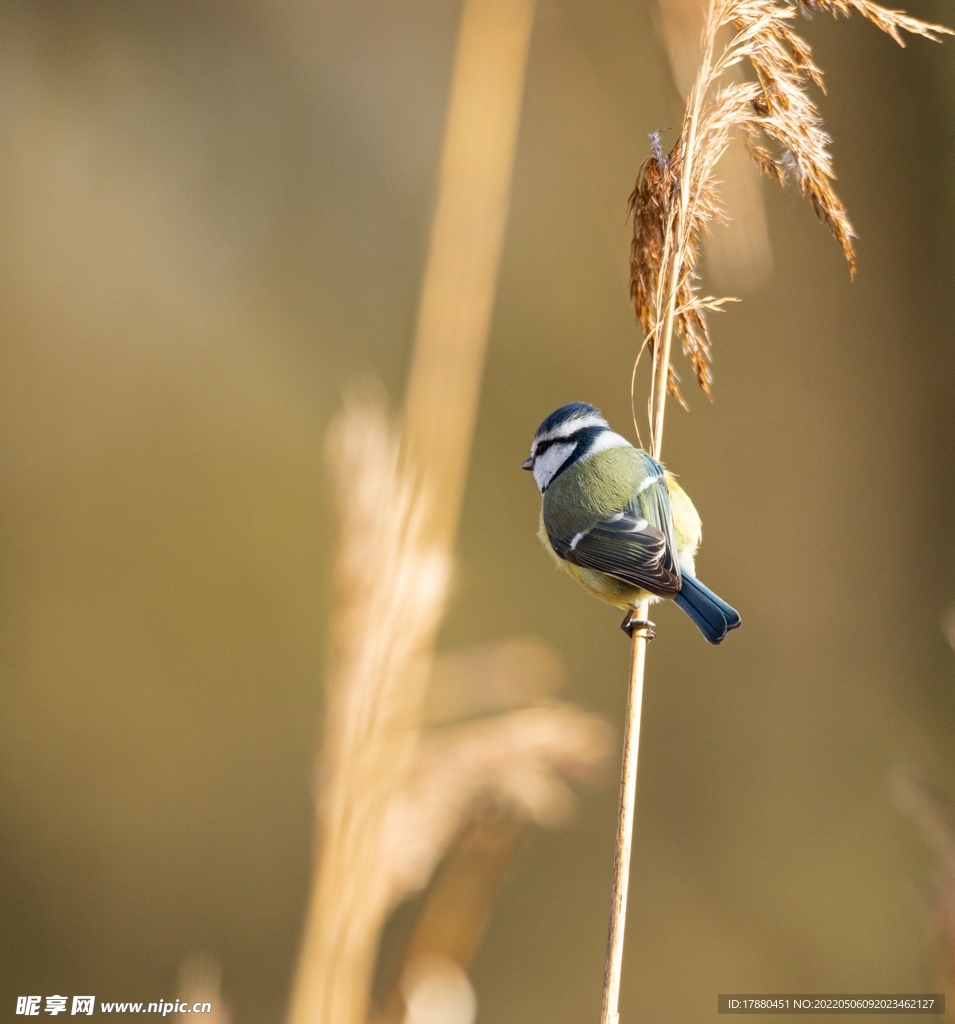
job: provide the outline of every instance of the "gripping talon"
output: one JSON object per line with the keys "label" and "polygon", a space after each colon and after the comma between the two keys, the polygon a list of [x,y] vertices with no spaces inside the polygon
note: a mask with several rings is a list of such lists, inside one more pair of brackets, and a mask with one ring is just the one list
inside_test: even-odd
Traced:
{"label": "gripping talon", "polygon": [[647,642],[651,641],[656,635],[654,629],[655,624],[649,620],[637,618],[634,611],[629,611],[619,627],[633,640],[634,633],[642,633]]}

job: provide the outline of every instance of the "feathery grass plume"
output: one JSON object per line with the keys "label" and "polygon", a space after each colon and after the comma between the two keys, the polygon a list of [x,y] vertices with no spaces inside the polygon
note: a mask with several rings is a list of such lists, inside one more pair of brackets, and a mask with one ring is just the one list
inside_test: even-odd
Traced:
{"label": "feathery grass plume", "polygon": [[486,644],[482,644],[457,651],[440,653],[435,659],[425,710],[427,725],[439,725],[527,706],[553,699],[563,683],[565,674],[563,663],[554,650],[539,640],[527,636]]}
{"label": "feathery grass plume", "polygon": [[[681,401],[677,377],[669,358],[673,332],[678,333],[698,383],[708,396],[711,391],[711,352],[705,313],[721,309],[729,299],[699,296],[696,271],[701,241],[712,225],[725,221],[715,169],[734,136],[740,138],[758,169],[781,183],[790,176],[838,242],[854,274],[853,230],[843,205],[832,188],[833,170],[821,116],[808,91],[811,83],[823,88],[822,73],[813,61],[809,45],[790,25],[797,13],[859,14],[904,46],[903,32],[936,40],[952,31],[865,0],[713,0],[708,5],[699,51],[699,64],[678,138],[669,154],[663,151],[658,134],[651,138],[651,154],[640,170],[629,204],[634,223],[631,253],[631,297],[652,352],[661,347],[666,371],[665,388]],[[754,75],[751,80],[733,81],[730,74],[743,65]],[[717,47],[721,29],[730,29],[733,34],[723,48]],[[655,376],[654,392],[664,389],[663,375]],[[650,435],[663,431],[660,413]]]}
{"label": "feathery grass plume", "polygon": [[[717,287],[746,291],[754,288],[772,276],[773,259],[759,170],[748,158],[744,148],[730,146],[720,163],[721,189],[729,223],[721,229],[705,235],[703,239],[708,275]],[[701,0],[657,0],[658,27],[680,96],[685,101],[692,87],[698,64],[699,48],[705,10]],[[742,67],[738,66],[727,73],[731,80],[742,80]]]}
{"label": "feathery grass plume", "polygon": [[425,533],[428,495],[400,459],[399,441],[379,404],[353,400],[330,435],[329,452],[339,513],[339,533],[333,649],[323,747],[316,866],[290,1016],[292,1024],[361,1024],[366,1018],[369,986],[380,930],[394,899],[394,882],[385,851],[389,812],[412,770],[435,633],[443,613],[450,573],[450,556]]}

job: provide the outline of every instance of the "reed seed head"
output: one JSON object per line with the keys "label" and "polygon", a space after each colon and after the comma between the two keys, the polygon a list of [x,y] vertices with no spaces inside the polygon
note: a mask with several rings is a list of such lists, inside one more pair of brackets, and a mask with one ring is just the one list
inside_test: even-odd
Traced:
{"label": "reed seed head", "polygon": [[[844,206],[831,185],[835,178],[821,115],[810,94],[812,84],[824,90],[823,73],[813,60],[810,46],[791,26],[796,14],[828,13],[835,17],[859,14],[904,46],[904,32],[937,41],[951,30],[863,0],[710,0],[701,42],[699,70],[690,95],[680,132],[669,154],[664,151],[658,133],[651,135],[651,153],[642,166],[628,204],[633,223],[631,254],[631,299],[652,353],[669,316],[701,389],[710,396],[712,380],[712,352],[705,315],[734,300],[699,295],[697,268],[701,242],[712,226],[725,221],[716,174],[717,164],[734,138],[742,142],[758,169],[781,184],[791,179],[839,244],[854,276],[855,271],[854,232]],[[671,364],[667,371],[668,392],[682,402],[678,378]],[[749,77],[737,81],[727,73],[742,66]],[[720,50],[721,29],[732,33]]]}

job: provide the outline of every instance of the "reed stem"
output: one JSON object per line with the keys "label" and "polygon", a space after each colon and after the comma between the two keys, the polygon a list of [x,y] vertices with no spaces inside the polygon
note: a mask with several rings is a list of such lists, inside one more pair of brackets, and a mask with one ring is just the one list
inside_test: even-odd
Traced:
{"label": "reed stem", "polygon": [[[646,627],[634,629],[624,734],[611,907],[600,1024],[619,1024],[618,1011],[635,807],[641,715],[647,644],[653,634]],[[697,128],[711,65],[713,36],[710,23],[718,0],[709,2],[701,47],[700,68],[689,98],[684,129],[687,141],[682,168],[675,238],[665,265],[666,276],[658,295],[665,293],[662,315],[662,332],[658,334],[654,350],[650,411],[650,454],[657,460],[661,455],[671,349],[678,302],[680,278],[686,247],[685,239]],[[647,622],[649,603],[643,600],[636,609],[636,618]],[[657,305],[654,330],[659,330],[662,309]]]}
{"label": "reed stem", "polygon": [[[618,1024],[619,1017],[618,1009],[634,817],[644,673],[648,634],[646,629],[635,629],[633,638],[629,692],[624,737],[611,909],[600,1024]],[[643,601],[636,610],[637,617],[646,621],[649,602]]]}

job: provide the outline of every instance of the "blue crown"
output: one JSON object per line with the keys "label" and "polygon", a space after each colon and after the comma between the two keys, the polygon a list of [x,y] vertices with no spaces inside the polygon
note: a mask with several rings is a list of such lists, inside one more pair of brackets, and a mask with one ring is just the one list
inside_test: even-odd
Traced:
{"label": "blue crown", "polygon": [[574,420],[591,420],[595,417],[603,420],[602,415],[598,409],[589,403],[581,402],[572,402],[561,407],[549,415],[540,425],[537,430],[537,434],[549,433],[558,427]]}

